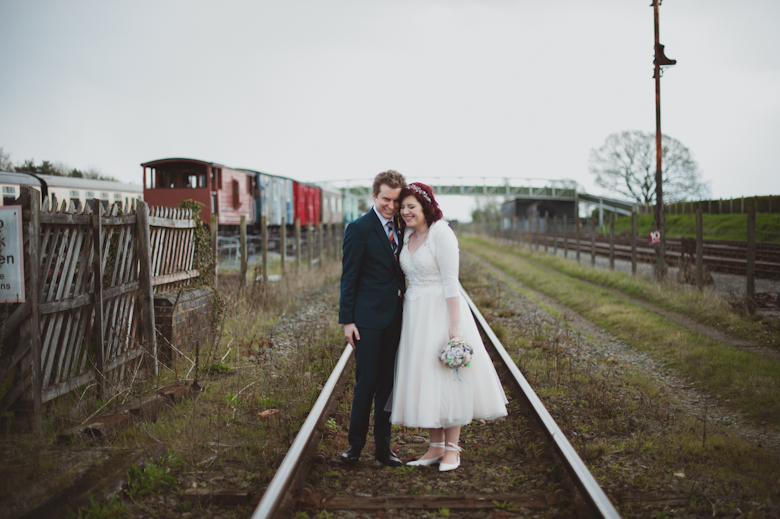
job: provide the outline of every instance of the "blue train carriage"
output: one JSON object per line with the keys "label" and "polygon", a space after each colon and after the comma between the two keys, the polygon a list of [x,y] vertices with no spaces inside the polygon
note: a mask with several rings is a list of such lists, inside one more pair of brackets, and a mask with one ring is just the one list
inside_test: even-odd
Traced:
{"label": "blue train carriage", "polygon": [[288,178],[260,172],[256,172],[259,192],[256,202],[257,221],[260,222],[261,218],[265,217],[268,226],[281,226],[282,217],[284,217],[286,225],[294,225],[294,211],[293,180]]}
{"label": "blue train carriage", "polygon": [[359,207],[360,199],[346,189],[343,189],[342,199],[343,215],[343,223],[346,225],[354,221],[363,214]]}

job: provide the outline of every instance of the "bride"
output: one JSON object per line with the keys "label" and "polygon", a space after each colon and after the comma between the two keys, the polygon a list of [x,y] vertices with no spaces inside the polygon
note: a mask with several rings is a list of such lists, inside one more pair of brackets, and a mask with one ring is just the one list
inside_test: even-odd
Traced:
{"label": "bride", "polygon": [[[391,423],[429,429],[430,445],[424,456],[408,465],[432,465],[438,462],[440,472],[454,470],[461,464],[458,445],[461,426],[469,423],[474,419],[490,420],[505,416],[507,399],[465,300],[460,293],[458,280],[459,258],[457,238],[442,215],[430,187],[421,183],[412,183],[400,193],[400,214],[406,224],[404,243],[398,260],[409,284],[405,296],[400,344],[396,359],[394,388],[388,407],[391,412]],[[449,340],[462,337],[475,350],[469,367],[452,370],[439,362],[437,353]]]}

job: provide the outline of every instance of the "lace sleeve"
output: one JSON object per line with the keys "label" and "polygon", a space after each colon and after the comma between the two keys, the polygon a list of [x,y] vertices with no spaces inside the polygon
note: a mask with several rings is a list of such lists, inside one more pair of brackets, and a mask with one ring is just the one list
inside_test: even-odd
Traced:
{"label": "lace sleeve", "polygon": [[441,221],[436,225],[442,227],[435,238],[435,249],[436,259],[439,266],[444,292],[445,298],[455,297],[459,295],[459,285],[458,281],[459,269],[459,250],[457,238],[452,230],[446,222]]}

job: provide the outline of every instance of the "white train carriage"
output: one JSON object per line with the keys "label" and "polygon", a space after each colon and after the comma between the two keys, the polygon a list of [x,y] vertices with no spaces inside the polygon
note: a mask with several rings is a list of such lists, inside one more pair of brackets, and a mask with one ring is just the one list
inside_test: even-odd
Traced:
{"label": "white train carriage", "polygon": [[143,200],[143,186],[110,181],[47,175],[34,175],[18,172],[0,172],[0,186],[2,190],[2,205],[10,205],[19,195],[21,185],[29,185],[39,190],[50,199],[55,196],[60,206],[63,201],[72,202],[76,208],[81,209],[92,204],[93,200],[97,198],[105,208],[112,203],[121,203],[126,206],[133,199]]}

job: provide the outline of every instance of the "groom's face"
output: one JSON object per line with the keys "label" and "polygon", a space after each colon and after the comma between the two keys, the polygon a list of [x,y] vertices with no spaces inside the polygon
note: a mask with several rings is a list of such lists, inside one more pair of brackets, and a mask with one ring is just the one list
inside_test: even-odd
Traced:
{"label": "groom's face", "polygon": [[397,211],[399,206],[399,199],[402,188],[390,188],[387,184],[382,184],[378,194],[373,194],[374,203],[379,213],[386,219],[391,219]]}

